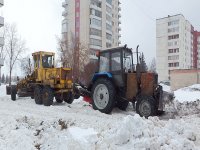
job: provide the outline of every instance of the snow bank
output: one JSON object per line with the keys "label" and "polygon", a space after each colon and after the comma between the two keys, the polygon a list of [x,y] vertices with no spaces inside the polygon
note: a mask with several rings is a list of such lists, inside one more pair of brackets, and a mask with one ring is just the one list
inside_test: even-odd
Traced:
{"label": "snow bank", "polygon": [[178,90],[174,91],[175,97],[175,99],[181,103],[185,102],[189,102],[193,101],[200,100],[200,84],[195,84],[197,85],[193,85],[188,87],[182,88]]}
{"label": "snow bank", "polygon": [[[149,120],[142,118],[137,115],[134,116],[129,116],[125,117],[123,121],[116,127],[103,135],[104,137],[102,141],[98,143],[98,148],[103,149],[110,149],[108,148],[117,149],[152,149],[156,150],[163,149],[161,150],[176,149],[200,149],[200,137],[199,133],[200,129],[199,122],[200,124],[200,119],[196,120],[192,119],[168,120],[170,121],[160,121],[157,117],[151,118]],[[190,121],[195,121],[193,126],[191,126]]]}

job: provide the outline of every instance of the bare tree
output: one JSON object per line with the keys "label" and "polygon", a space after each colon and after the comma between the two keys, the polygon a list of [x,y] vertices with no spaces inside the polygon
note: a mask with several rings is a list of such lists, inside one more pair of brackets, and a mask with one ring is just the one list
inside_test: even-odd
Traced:
{"label": "bare tree", "polygon": [[20,60],[21,64],[21,68],[25,75],[31,75],[33,68],[33,64],[32,66],[33,63],[30,58],[29,56],[26,57]]}
{"label": "bare tree", "polygon": [[153,58],[149,66],[149,71],[155,73],[156,73],[156,60],[157,59]]}
{"label": "bare tree", "polygon": [[25,41],[21,39],[21,38],[18,34],[17,29],[15,24],[10,24],[12,25],[7,25],[7,27],[5,35],[6,39],[5,37],[5,50],[7,54],[7,56],[9,67],[9,85],[11,85],[11,78],[13,69],[15,64],[17,60],[19,60],[20,55],[24,52],[26,48],[25,47]]}
{"label": "bare tree", "polygon": [[63,67],[69,67],[73,69],[73,76],[75,80],[80,80],[80,73],[84,70],[85,66],[89,63],[89,50],[88,45],[80,42],[79,39],[75,38],[76,37],[72,34],[71,33],[71,38],[69,41],[66,35],[63,39],[58,39],[59,49],[58,48],[60,55],[60,62],[61,62]]}

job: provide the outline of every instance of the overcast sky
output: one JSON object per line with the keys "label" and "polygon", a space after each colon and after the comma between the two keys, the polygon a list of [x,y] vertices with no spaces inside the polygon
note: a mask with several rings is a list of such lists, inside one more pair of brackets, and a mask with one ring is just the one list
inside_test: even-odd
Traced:
{"label": "overcast sky", "polygon": [[[197,30],[200,30],[200,0],[121,0],[122,13],[121,11],[122,19],[121,17],[122,22],[121,26],[122,28],[121,37],[122,44],[128,44],[128,46],[134,49],[139,43],[140,47],[140,51],[144,52],[147,63],[147,65],[156,54],[156,18],[166,17],[168,15],[172,15],[180,13],[184,15],[186,19],[190,21]],[[13,22],[17,24],[17,27],[20,34],[26,41],[29,52],[26,54],[39,50],[56,51],[56,35],[60,35],[61,31],[62,11],[63,11],[62,4],[62,0],[4,0],[4,6],[2,10],[2,14],[5,18],[5,22],[13,23]],[[3,67],[2,73],[5,72],[5,67]]]}

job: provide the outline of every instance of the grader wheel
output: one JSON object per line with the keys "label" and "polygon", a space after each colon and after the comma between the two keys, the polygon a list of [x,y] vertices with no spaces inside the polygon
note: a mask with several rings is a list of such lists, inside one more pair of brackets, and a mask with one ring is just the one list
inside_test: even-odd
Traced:
{"label": "grader wheel", "polygon": [[49,86],[45,86],[42,93],[42,99],[44,106],[49,106],[53,104],[53,102],[54,96],[53,91]]}
{"label": "grader wheel", "polygon": [[38,104],[40,104],[41,106],[42,102],[42,87],[40,86],[36,86],[34,92],[35,103]]}

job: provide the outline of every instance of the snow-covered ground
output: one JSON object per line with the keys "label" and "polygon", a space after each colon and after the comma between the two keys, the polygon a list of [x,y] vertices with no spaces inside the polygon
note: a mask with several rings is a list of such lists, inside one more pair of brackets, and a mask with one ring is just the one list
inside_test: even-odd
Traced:
{"label": "snow-covered ground", "polygon": [[[174,101],[168,104],[166,115],[159,117],[151,117],[148,119],[140,118],[130,107],[126,113],[115,108],[110,116],[99,112],[92,109],[90,105],[80,99],[75,101],[70,105],[65,103],[59,104],[55,102],[53,106],[47,107],[35,104],[34,100],[27,98],[19,98],[15,101],[10,101],[10,96],[6,96],[5,91],[5,86],[0,86],[0,150],[27,150],[31,149],[52,150],[91,150],[95,149],[100,150],[111,150],[134,149],[138,150],[143,149],[157,150],[161,149],[165,150],[172,149],[192,149],[196,150],[200,149],[200,103],[193,96],[192,102],[189,96],[187,102],[176,97]],[[182,89],[179,91],[186,91],[191,95],[193,95],[193,90],[191,91],[186,89]],[[173,117],[166,118],[166,116],[173,113]]]}

